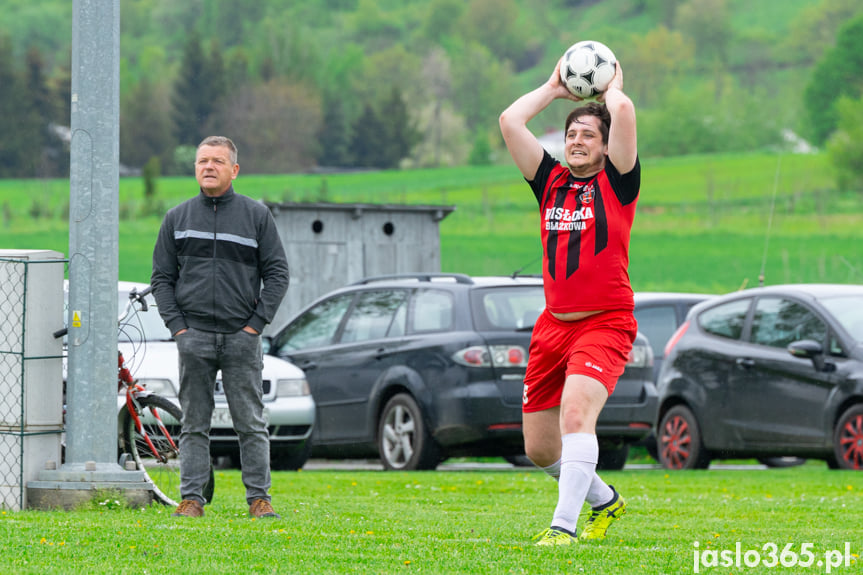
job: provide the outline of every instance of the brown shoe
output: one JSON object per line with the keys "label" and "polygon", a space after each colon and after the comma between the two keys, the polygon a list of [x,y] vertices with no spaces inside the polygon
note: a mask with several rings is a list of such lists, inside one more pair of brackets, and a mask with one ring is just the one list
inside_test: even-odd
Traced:
{"label": "brown shoe", "polygon": [[280,518],[280,515],[275,512],[270,502],[263,499],[257,499],[252,502],[249,511],[249,515],[254,518]]}
{"label": "brown shoe", "polygon": [[204,510],[202,504],[196,500],[182,500],[172,515],[174,517],[200,517],[204,515]]}

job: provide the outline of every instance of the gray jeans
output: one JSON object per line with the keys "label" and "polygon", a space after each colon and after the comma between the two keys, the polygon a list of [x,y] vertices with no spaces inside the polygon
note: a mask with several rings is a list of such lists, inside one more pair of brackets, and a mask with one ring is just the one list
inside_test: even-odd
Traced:
{"label": "gray jeans", "polygon": [[181,475],[181,495],[183,499],[194,499],[204,504],[203,490],[210,476],[211,462],[209,447],[209,435],[214,404],[214,390],[217,371],[221,370],[221,379],[235,431],[238,435],[243,482],[246,489],[246,497],[249,504],[256,499],[270,500],[268,493],[271,484],[269,435],[263,413],[262,388],[262,369],[263,365],[261,337],[241,331],[231,334],[207,332],[191,329],[175,337],[179,354],[180,383],[179,398],[183,416],[180,439]]}

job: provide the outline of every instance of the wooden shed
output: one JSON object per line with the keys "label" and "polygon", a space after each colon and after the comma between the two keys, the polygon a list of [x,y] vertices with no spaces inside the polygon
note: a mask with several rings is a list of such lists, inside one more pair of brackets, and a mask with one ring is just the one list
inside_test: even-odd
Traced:
{"label": "wooden shed", "polygon": [[282,239],[290,268],[291,281],[287,294],[267,332],[271,333],[284,325],[288,319],[304,306],[329,291],[369,276],[413,272],[439,272],[441,267],[439,222],[455,210],[455,206],[347,203],[268,203]]}

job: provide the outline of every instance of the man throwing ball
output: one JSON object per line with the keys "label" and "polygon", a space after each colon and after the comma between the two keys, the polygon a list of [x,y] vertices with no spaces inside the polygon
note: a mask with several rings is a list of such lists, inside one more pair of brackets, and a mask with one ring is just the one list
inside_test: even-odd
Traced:
{"label": "man throwing ball", "polygon": [[[509,152],[536,196],[540,211],[546,308],[534,326],[524,384],[523,427],[526,454],[534,463],[559,481],[559,499],[549,527],[537,536],[537,545],[568,545],[578,540],[603,539],[612,520],[620,518],[626,511],[625,499],[597,475],[598,443],[595,430],[597,419],[625,366],[637,331],[632,291],[628,274],[630,233],[640,186],[640,165],[637,152],[636,118],[633,103],[622,91],[623,81],[620,63],[606,92],[597,101],[575,108],[565,120],[565,167],[544,150],[526,124],[556,99],[582,100],[569,92],[560,79],[560,61],[547,82],[516,100],[500,115],[500,128]],[[580,533],[576,535],[578,517],[585,501],[593,508]]]}

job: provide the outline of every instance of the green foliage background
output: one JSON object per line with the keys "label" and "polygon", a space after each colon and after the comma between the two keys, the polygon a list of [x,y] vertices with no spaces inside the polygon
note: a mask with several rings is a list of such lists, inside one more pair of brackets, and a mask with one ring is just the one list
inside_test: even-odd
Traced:
{"label": "green foliage background", "polygon": [[[433,167],[481,163],[501,148],[496,117],[514,98],[546,79],[564,48],[585,37],[611,45],[624,67],[627,89],[639,108],[642,157],[782,148],[785,130],[814,135],[819,145],[832,125],[805,125],[805,88],[817,63],[816,90],[838,91],[828,80],[852,76],[859,67],[853,42],[837,45],[837,29],[863,11],[857,0],[404,0],[309,0],[287,3],[280,0],[121,0],[121,161],[139,168],[152,156],[159,156],[163,173],[178,173],[186,167],[175,162],[175,147],[199,141],[202,134],[219,130],[241,141],[248,173],[303,172],[319,165],[347,165],[346,150],[380,149],[369,140],[376,131],[400,138],[403,157],[386,158],[379,166]],[[33,98],[17,98],[18,114],[0,114],[0,131],[33,150],[32,106],[21,103],[47,99],[39,114],[61,123],[68,117],[72,3],[65,0],[1,0],[0,62],[21,72],[33,64],[37,75],[28,87]],[[557,128],[570,104],[557,102],[531,124],[538,133]],[[818,98],[828,119],[836,117],[831,98]],[[45,173],[47,163],[31,161],[27,173]],[[406,105],[405,111],[389,105],[394,91]],[[366,118],[369,108],[379,114],[382,126]],[[860,90],[855,86],[838,92],[857,98]],[[5,164],[0,144],[0,176]]]}

